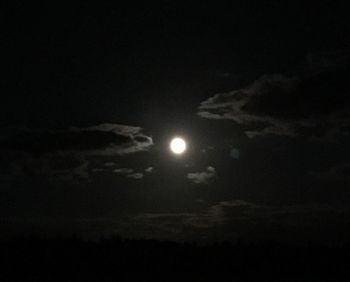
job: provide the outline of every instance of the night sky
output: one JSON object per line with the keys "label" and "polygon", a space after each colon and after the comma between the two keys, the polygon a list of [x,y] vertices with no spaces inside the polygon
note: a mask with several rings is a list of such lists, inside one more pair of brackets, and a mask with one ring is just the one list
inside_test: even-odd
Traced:
{"label": "night sky", "polygon": [[[86,238],[96,238],[116,233],[129,238],[146,238],[199,241],[235,240],[241,238],[248,240],[276,240],[296,242],[344,243],[350,238],[350,31],[349,10],[346,1],[325,1],[309,4],[304,1],[232,1],[228,4],[173,1],[147,1],[89,5],[72,3],[68,6],[49,4],[42,6],[14,1],[1,10],[1,70],[0,137],[0,224],[2,237],[33,234],[60,235],[78,234]],[[187,150],[181,155],[172,154],[168,142],[180,135],[187,143]]]}

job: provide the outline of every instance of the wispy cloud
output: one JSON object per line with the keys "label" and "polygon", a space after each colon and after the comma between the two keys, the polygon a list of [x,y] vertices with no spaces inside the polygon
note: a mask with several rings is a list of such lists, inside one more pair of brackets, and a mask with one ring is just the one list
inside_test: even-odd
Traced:
{"label": "wispy cloud", "polygon": [[111,172],[118,174],[129,174],[133,172],[133,169],[127,168],[117,168],[115,169]]}
{"label": "wispy cloud", "polygon": [[108,167],[112,167],[116,165],[114,162],[107,162],[103,164],[105,165],[104,166]]}
{"label": "wispy cloud", "polygon": [[154,169],[153,167],[149,167],[144,170],[148,173],[152,173]]}
{"label": "wispy cloud", "polygon": [[133,174],[128,174],[127,177],[130,178],[137,179],[141,179],[145,176],[144,175],[143,173],[131,173]]}
{"label": "wispy cloud", "polygon": [[214,167],[210,166],[208,166],[205,171],[199,172],[188,173],[187,176],[187,178],[196,184],[207,184],[215,177],[216,173],[216,171]]}

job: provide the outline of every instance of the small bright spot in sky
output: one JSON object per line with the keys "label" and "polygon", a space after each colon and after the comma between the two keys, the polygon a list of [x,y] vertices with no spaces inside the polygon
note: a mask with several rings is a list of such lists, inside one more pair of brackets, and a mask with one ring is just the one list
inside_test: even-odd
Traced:
{"label": "small bright spot in sky", "polygon": [[170,148],[173,153],[178,154],[182,154],[186,149],[186,143],[184,139],[177,137],[175,138],[173,138],[170,144]]}

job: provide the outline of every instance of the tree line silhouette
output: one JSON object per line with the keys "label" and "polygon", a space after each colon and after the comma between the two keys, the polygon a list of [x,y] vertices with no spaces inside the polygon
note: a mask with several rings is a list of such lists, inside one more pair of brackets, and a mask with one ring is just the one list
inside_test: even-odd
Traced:
{"label": "tree line silhouette", "polygon": [[74,236],[70,238],[18,238],[0,242],[0,249],[1,262],[0,281],[134,281],[218,281],[222,279],[225,281],[350,281],[350,246],[325,246],[310,244],[302,246],[292,246],[275,242],[246,243],[241,240],[236,243],[224,242],[215,243],[208,245],[199,245],[195,243],[162,241],[141,239],[123,239],[117,235],[97,241],[85,241]]}

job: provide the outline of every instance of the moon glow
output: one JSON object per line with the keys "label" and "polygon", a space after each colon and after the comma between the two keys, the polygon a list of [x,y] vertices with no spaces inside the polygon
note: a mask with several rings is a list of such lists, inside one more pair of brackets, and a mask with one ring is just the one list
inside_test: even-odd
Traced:
{"label": "moon glow", "polygon": [[185,152],[187,145],[186,147],[186,143],[184,139],[177,137],[175,138],[173,138],[170,143],[170,147],[171,151],[175,154],[181,154]]}

